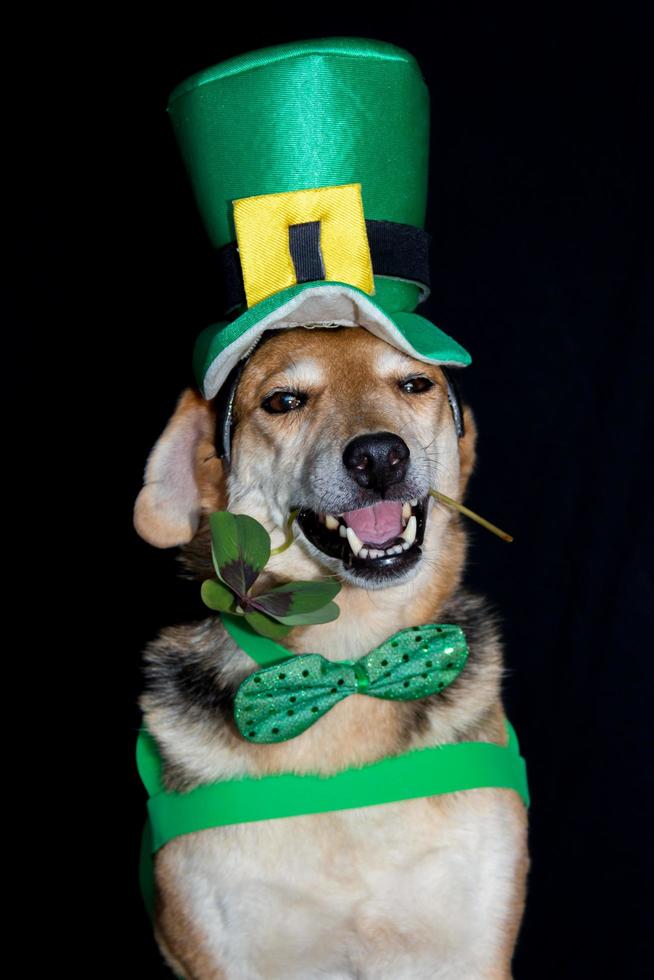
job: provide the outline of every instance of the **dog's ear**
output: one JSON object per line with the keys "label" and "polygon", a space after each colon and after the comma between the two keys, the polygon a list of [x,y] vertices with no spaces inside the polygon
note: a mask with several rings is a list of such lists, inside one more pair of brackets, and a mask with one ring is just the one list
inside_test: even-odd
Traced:
{"label": "dog's ear", "polygon": [[471,408],[466,404],[463,408],[464,434],[459,440],[460,466],[459,491],[459,500],[463,499],[468,481],[476,463],[476,448],[477,430],[474,417]]}
{"label": "dog's ear", "polygon": [[214,443],[215,417],[213,405],[189,387],[180,396],[172,416],[148,457],[144,478],[144,485],[137,498],[134,509],[134,526],[139,535],[150,544],[162,548],[173,547],[190,542],[196,533],[202,513],[223,509],[225,504],[224,476],[222,463],[216,456]]}

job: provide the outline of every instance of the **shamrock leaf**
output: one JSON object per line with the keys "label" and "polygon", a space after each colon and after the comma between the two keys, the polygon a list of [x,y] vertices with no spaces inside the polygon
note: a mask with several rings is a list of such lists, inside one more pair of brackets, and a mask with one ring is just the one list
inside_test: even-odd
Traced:
{"label": "shamrock leaf", "polygon": [[[275,588],[264,594],[253,597],[252,601],[256,608],[282,621],[298,625],[303,623],[328,621],[336,616],[330,615],[327,620],[320,617],[315,618],[315,613],[328,604],[337,609],[331,601],[340,590],[340,584],[333,582],[311,582],[289,582]],[[313,616],[309,620],[302,618],[307,615]]]}
{"label": "shamrock leaf", "polygon": [[252,609],[245,613],[245,619],[254,630],[267,638],[275,640],[287,634],[290,630],[292,626],[283,624],[256,610]]}
{"label": "shamrock leaf", "polygon": [[258,595],[251,595],[250,590],[269,559],[271,552],[269,534],[260,523],[247,515],[234,515],[224,510],[210,514],[211,554],[217,578],[205,580],[201,588],[201,597],[205,604],[213,610],[242,616],[255,631],[273,640],[284,636],[293,626],[325,623],[334,620],[339,614],[339,608],[332,600],[340,590],[340,584],[333,582],[289,582]]}
{"label": "shamrock leaf", "polygon": [[265,566],[270,556],[270,538],[264,527],[256,520],[246,515],[234,515],[226,511],[218,511],[210,515],[210,523],[212,542],[212,558],[218,577],[240,597],[245,597],[249,589]]}
{"label": "shamrock leaf", "polygon": [[210,609],[227,612],[232,610],[236,602],[236,598],[233,592],[223,583],[214,579],[210,579],[203,582],[201,588],[201,597],[203,601]]}
{"label": "shamrock leaf", "polygon": [[337,604],[330,601],[326,605],[319,609],[309,612],[283,616],[278,617],[280,623],[286,624],[290,627],[298,625],[312,625],[325,623],[335,620],[340,615],[340,610]]}

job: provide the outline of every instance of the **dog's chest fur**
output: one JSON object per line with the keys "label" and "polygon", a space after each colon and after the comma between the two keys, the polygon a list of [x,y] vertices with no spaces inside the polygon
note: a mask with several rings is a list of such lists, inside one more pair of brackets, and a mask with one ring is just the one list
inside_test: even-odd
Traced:
{"label": "dog's chest fur", "polygon": [[[521,881],[526,869],[526,819],[522,803],[511,790],[481,789],[374,807],[216,828],[171,840],[154,858],[157,887],[157,938],[171,966],[186,977],[246,980],[282,978],[452,978],[510,976],[508,961],[519,922]],[[216,620],[166,630],[146,649],[146,688],[140,702],[147,724],[160,745],[167,788],[179,790],[241,773],[337,768],[428,745],[474,739],[504,742],[500,687],[502,672],[501,653],[491,613],[482,599],[462,592],[441,611],[440,621],[460,624],[470,646],[467,666],[457,680],[440,695],[414,702],[393,703],[362,696],[348,697],[300,737],[276,746],[245,745],[232,724],[232,696],[240,681],[252,670],[252,662],[231,643]]]}

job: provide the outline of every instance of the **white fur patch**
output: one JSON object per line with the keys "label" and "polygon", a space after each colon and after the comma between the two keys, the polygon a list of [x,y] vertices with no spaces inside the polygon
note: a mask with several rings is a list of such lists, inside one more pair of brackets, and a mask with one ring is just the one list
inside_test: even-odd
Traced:
{"label": "white fur patch", "polygon": [[324,372],[318,361],[310,357],[299,357],[295,356],[284,368],[282,373],[284,382],[290,386],[294,385],[305,386],[319,385],[324,380]]}
{"label": "white fur patch", "polygon": [[375,368],[378,374],[383,377],[415,369],[412,359],[408,356],[397,350],[389,347],[378,351],[375,356]]}

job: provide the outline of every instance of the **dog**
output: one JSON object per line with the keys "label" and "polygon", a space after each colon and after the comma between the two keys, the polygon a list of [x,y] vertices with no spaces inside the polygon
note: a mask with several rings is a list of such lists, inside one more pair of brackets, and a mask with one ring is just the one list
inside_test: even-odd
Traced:
{"label": "dog", "polygon": [[[282,543],[289,513],[297,508],[294,545],[271,558],[256,586],[258,592],[288,580],[338,577],[340,616],[330,623],[294,628],[282,642],[292,652],[316,652],[332,660],[360,657],[402,628],[432,622],[456,623],[464,630],[470,652],[464,670],[444,692],[423,699],[394,702],[366,696],[345,698],[300,736],[275,744],[251,744],[237,732],[232,714],[234,693],[254,666],[214,615],[187,625],[166,627],[145,647],[140,708],[164,760],[164,787],[181,793],[217,779],[284,771],[329,773],[419,748],[460,741],[506,742],[502,689],[504,672],[498,616],[485,598],[467,591],[462,582],[468,545],[462,516],[429,497],[430,486],[460,501],[475,463],[476,424],[470,406],[463,404],[464,435],[457,435],[443,370],[402,353],[359,325],[274,330],[247,358],[236,390],[230,468],[216,455],[216,404],[188,387],[149,457],[133,519],[139,535],[157,547],[179,546],[186,575],[202,580],[213,576],[208,515],[217,509],[252,515],[270,531],[273,547]],[[388,980],[508,978],[524,911],[529,866],[527,811],[516,792],[499,788],[478,788],[382,805],[211,828],[172,839],[154,855],[156,895],[154,936],[166,964],[186,980]],[[380,558],[380,536],[401,530],[400,551]],[[380,532],[371,516],[381,514],[391,523]]]}

